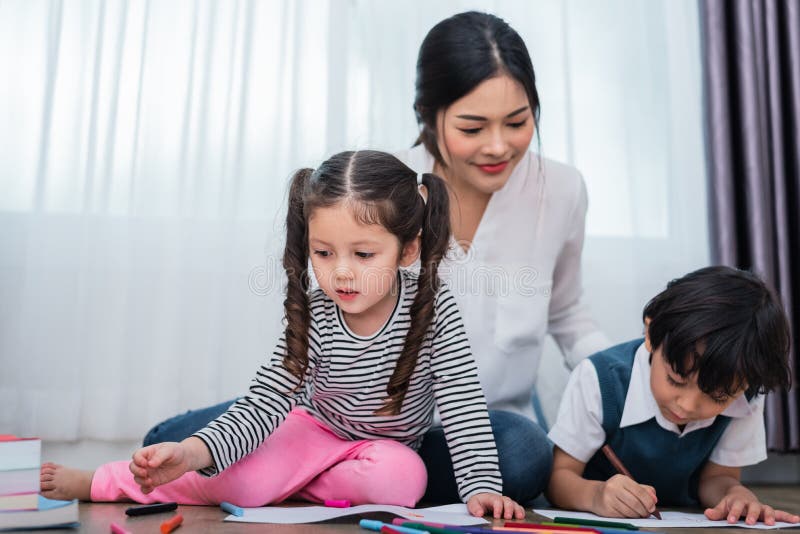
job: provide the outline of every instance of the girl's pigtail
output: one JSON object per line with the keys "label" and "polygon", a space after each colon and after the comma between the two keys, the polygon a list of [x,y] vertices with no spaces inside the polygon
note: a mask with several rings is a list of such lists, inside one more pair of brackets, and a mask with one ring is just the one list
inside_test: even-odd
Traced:
{"label": "girl's pigtail", "polygon": [[450,233],[449,197],[445,181],[433,174],[423,174],[421,183],[427,188],[427,201],[420,195],[419,202],[425,202],[421,233],[420,270],[418,281],[418,291],[410,309],[411,323],[401,355],[387,387],[388,400],[376,414],[381,415],[399,415],[417,361],[420,348],[434,318],[435,299],[440,285],[437,267],[449,248]]}
{"label": "girl's pigtail", "polygon": [[294,174],[290,187],[286,220],[286,241],[283,258],[283,266],[288,279],[286,295],[284,302],[286,350],[283,362],[288,371],[302,382],[308,366],[308,333],[310,322],[310,314],[308,292],[309,287],[308,262],[308,228],[304,208],[304,197],[313,169],[301,169]]}

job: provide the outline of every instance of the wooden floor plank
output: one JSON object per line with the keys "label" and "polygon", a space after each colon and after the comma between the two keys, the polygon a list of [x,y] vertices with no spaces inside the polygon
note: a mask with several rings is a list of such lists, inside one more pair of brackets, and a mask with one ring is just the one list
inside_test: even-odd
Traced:
{"label": "wooden floor plank", "polygon": [[[178,510],[184,517],[183,525],[177,530],[175,534],[204,533],[236,533],[247,534],[255,532],[281,534],[346,534],[365,533],[357,525],[358,521],[356,517],[342,518],[334,522],[294,525],[253,524],[223,522],[224,517],[228,514],[215,507],[193,506],[180,506]],[[172,516],[173,512],[133,518],[126,517],[124,510],[131,504],[80,503],[80,517],[81,525],[79,529],[48,530],[39,531],[44,533],[67,532],[75,533],[108,534],[113,521],[134,534],[158,533],[161,522]],[[752,488],[763,501],[776,507],[800,514],[800,488],[796,486],[761,486]],[[738,532],[754,532],[751,530],[736,528],[680,528],[667,530],[672,534],[734,534]],[[525,520],[534,522],[543,518],[529,511]],[[373,518],[389,521],[391,516],[381,514],[369,516]],[[494,521],[497,526],[502,525],[502,521]]]}

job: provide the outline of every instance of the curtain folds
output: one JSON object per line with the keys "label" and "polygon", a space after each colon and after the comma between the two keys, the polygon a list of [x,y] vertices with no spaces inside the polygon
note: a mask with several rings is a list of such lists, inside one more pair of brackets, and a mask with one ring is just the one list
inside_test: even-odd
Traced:
{"label": "curtain folds", "polygon": [[[363,0],[141,0],[7,0],[0,3],[0,334],[0,431],[52,439],[138,439],[153,423],[180,411],[228,399],[244,390],[264,355],[271,352],[282,324],[281,215],[287,181],[294,169],[315,165],[334,151],[357,148],[396,150],[408,147],[418,134],[412,110],[416,55],[424,35],[437,21],[468,8],[498,13],[520,32],[532,56],[542,101],[541,148],[544,155],[577,166],[585,176],[590,198],[585,259],[586,296],[602,327],[617,341],[641,334],[641,306],[669,280],[707,262],[698,15],[696,0],[512,0],[379,2]],[[556,406],[561,392],[554,386],[550,402]],[[557,384],[543,368],[544,383]]]}
{"label": "curtain folds", "polygon": [[800,333],[800,4],[793,0],[702,0],[701,7],[703,42],[710,216],[712,251],[715,262],[752,270],[760,275],[779,293],[793,330],[791,361],[794,383],[787,391],[774,392],[767,397],[765,406],[768,446],[772,450],[784,452],[800,450],[800,390],[796,382],[799,377]]}

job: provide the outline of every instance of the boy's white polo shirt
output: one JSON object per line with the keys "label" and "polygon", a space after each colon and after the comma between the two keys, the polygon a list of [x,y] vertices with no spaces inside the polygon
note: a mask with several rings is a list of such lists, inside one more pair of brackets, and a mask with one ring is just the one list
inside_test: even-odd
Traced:
{"label": "boy's white polo shirt", "polygon": [[[602,427],[603,414],[602,401],[597,373],[591,361],[585,359],[575,368],[570,377],[561,403],[556,421],[548,436],[557,446],[579,461],[586,463],[605,442],[605,433]],[[767,457],[763,414],[764,400],[763,395],[758,395],[748,402],[742,394],[721,413],[732,419],[708,459],[718,465],[734,467],[750,465],[763,461]],[[712,424],[716,417],[689,422],[682,431],[662,415],[652,394],[650,386],[650,355],[643,342],[636,353],[620,423],[621,428],[638,424],[654,417],[661,428],[683,436]]]}

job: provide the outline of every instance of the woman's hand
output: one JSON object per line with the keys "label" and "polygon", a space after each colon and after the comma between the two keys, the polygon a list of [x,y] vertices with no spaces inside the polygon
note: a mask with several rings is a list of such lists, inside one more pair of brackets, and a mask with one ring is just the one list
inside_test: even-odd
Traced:
{"label": "woman's hand", "polygon": [[475,494],[467,500],[467,507],[470,514],[477,517],[482,517],[490,513],[496,519],[524,519],[525,515],[525,509],[509,497],[487,492]]}
{"label": "woman's hand", "polygon": [[139,449],[134,454],[129,467],[134,476],[134,481],[140,485],[142,492],[146,494],[151,492],[158,486],[173,481],[189,471],[203,468],[211,464],[211,457],[204,443],[197,438],[190,437],[180,443],[172,442],[167,442],[156,444]]}
{"label": "woman's hand", "polygon": [[611,517],[645,518],[650,516],[656,508],[657,498],[655,490],[652,486],[638,484],[632,479],[623,475],[615,475],[598,486],[593,498],[591,511],[600,516]]}
{"label": "woman's hand", "polygon": [[743,516],[747,525],[753,525],[760,520],[767,525],[774,525],[776,521],[795,523],[800,522],[800,516],[780,510],[776,510],[769,506],[759,502],[758,498],[749,490],[740,484],[730,488],[722,499],[715,507],[706,509],[704,513],[709,520],[720,520],[727,519],[728,523],[737,523]]}

